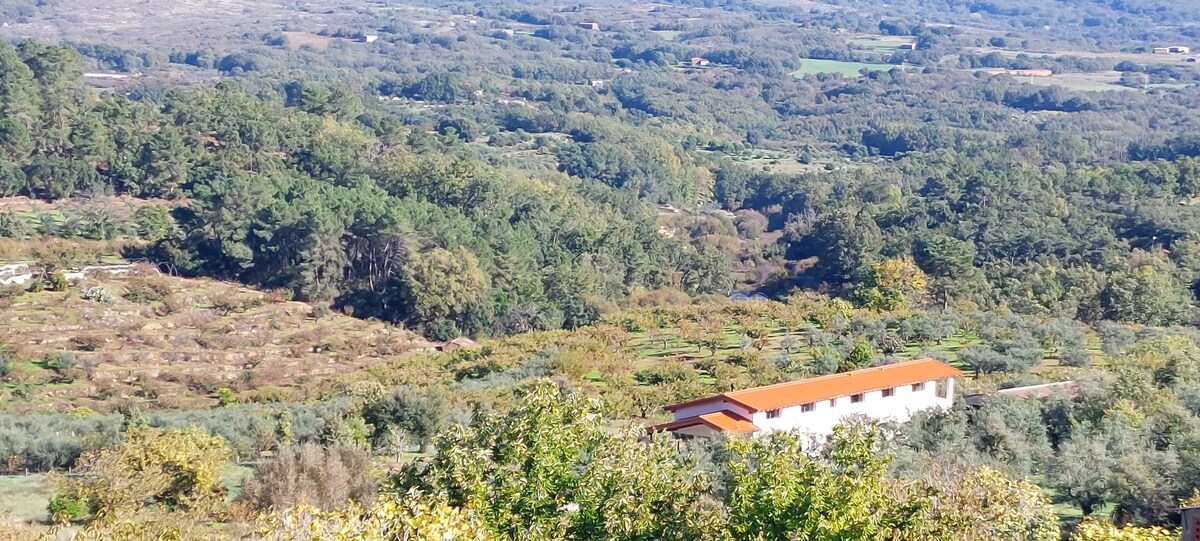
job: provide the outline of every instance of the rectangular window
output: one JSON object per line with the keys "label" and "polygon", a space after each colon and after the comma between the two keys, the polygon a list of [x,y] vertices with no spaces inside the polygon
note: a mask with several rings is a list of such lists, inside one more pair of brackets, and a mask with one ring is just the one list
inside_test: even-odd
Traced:
{"label": "rectangular window", "polygon": [[809,412],[813,411],[815,407],[815,403],[806,403],[808,404],[803,404],[801,407],[801,412]]}
{"label": "rectangular window", "polygon": [[894,388],[888,388],[882,390],[882,397],[886,398],[888,397],[892,397],[894,394]]}
{"label": "rectangular window", "polygon": [[911,385],[912,392],[919,392],[923,391],[925,387],[925,383],[923,382],[919,382],[921,383],[915,383]]}
{"label": "rectangular window", "polygon": [[781,409],[773,409],[767,411],[767,418],[770,419],[774,419],[780,417],[781,413]]}
{"label": "rectangular window", "polygon": [[829,405],[831,408],[837,406],[837,398],[833,398],[829,400]]}
{"label": "rectangular window", "polygon": [[854,403],[859,403],[863,401],[864,395],[860,393],[859,394],[855,394],[851,396],[851,402]]}
{"label": "rectangular window", "polygon": [[949,394],[949,387],[948,380],[942,379],[937,381],[936,393],[938,397],[943,398],[948,398]]}

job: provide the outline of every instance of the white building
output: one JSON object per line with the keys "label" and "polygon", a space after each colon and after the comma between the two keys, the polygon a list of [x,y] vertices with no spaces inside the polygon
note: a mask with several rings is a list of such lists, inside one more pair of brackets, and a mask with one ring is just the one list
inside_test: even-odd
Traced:
{"label": "white building", "polygon": [[665,408],[675,415],[672,422],[646,427],[650,433],[669,432],[678,437],[708,437],[720,432],[751,434],[783,430],[797,430],[821,439],[832,434],[835,427],[847,417],[862,416],[883,421],[906,422],[915,412],[932,408],[950,408],[953,404],[955,378],[962,372],[932,358],[912,361],[778,384],[724,393],[710,397],[672,405]]}

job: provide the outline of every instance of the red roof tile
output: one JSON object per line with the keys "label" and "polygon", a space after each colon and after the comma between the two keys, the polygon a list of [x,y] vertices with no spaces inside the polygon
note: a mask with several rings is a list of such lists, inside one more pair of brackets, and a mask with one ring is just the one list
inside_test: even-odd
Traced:
{"label": "red roof tile", "polygon": [[933,359],[920,359],[911,361],[848,372],[725,393],[711,397],[667,406],[667,411],[673,411],[683,406],[712,401],[728,401],[740,404],[752,411],[761,411],[814,402],[827,399],[944,378],[960,376],[961,371]]}
{"label": "red roof tile", "polygon": [[698,415],[671,422],[647,427],[647,432],[655,432],[672,431],[701,424],[706,425],[716,430],[742,434],[752,433],[759,430],[750,420],[727,411],[720,411]]}

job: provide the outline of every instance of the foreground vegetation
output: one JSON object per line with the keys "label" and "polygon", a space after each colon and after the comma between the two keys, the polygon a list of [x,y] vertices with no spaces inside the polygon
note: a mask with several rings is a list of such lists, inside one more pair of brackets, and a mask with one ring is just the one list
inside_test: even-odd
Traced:
{"label": "foreground vegetation", "polygon": [[[374,499],[351,487],[362,478],[345,475],[356,449],[286,452],[260,468],[254,495],[229,505],[215,475],[229,452],[220,440],[200,431],[158,430],[132,425],[123,444],[89,457],[84,476],[62,479],[49,507],[56,521],[84,523],[82,536],[107,539],[190,538],[208,529],[200,525],[252,502],[276,511],[260,518],[253,529],[224,529],[223,535],[244,535],[258,539],[729,539],[847,538],[852,539],[1060,539],[1051,505],[1037,487],[985,466],[943,465],[912,478],[888,472],[893,458],[882,429],[871,425],[846,425],[817,453],[802,439],[782,433],[759,439],[718,440],[684,447],[662,439],[639,443],[637,432],[614,432],[605,423],[598,404],[544,381],[521,388],[517,407],[508,412],[478,413],[468,426],[453,427],[438,438],[437,453],[384,476],[382,494]],[[1071,536],[1081,541],[1121,538],[1161,540],[1171,536],[1160,528],[1116,527],[1104,520],[1088,519]]]}
{"label": "foreground vegetation", "polygon": [[[1165,539],[1200,480],[1200,214],[1200,148],[1195,135],[1200,64],[1152,50],[1193,40],[1197,8],[1186,2],[873,1],[783,3],[674,1],[649,7],[599,0],[570,5],[498,2],[198,2],[5,2],[0,16],[0,264],[28,263],[31,279],[0,291],[0,468],[0,491],[18,538],[36,537],[52,526],[85,539],[712,539]],[[684,443],[640,442],[640,427],[663,419],[662,405],[718,392],[929,356],[960,366],[974,406],[924,414],[903,426],[848,425],[833,444],[816,451],[797,435]],[[995,390],[1046,382],[1075,382],[1064,394],[1026,399],[988,395]],[[68,273],[84,264],[142,262],[121,275]]]}

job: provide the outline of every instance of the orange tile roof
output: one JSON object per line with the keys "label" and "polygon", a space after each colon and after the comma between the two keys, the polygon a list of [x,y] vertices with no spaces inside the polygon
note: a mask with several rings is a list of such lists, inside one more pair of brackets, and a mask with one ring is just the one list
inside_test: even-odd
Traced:
{"label": "orange tile roof", "polygon": [[707,398],[666,406],[667,411],[673,411],[684,406],[712,401],[730,401],[741,405],[752,411],[761,411],[814,402],[832,398],[938,379],[960,376],[961,371],[934,359],[920,359],[895,364],[754,388],[729,392]]}
{"label": "orange tile roof", "polygon": [[647,432],[655,432],[672,431],[700,424],[704,424],[716,430],[732,432],[738,434],[746,434],[755,432],[759,429],[748,419],[727,411],[719,411],[699,415],[657,425],[646,427]]}

